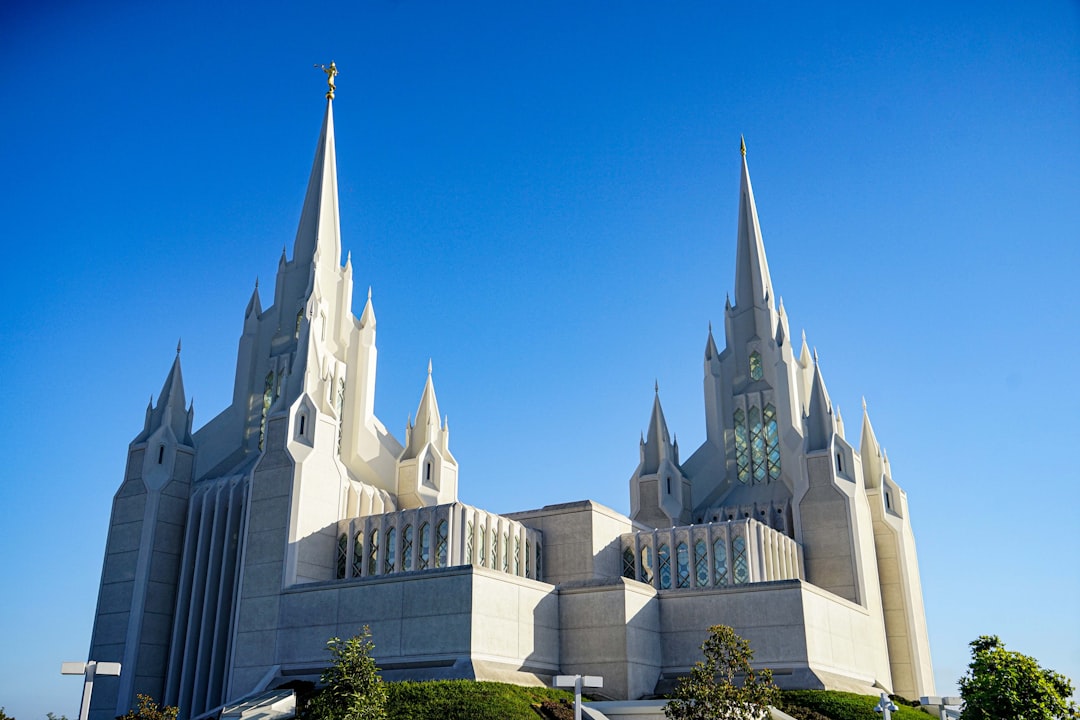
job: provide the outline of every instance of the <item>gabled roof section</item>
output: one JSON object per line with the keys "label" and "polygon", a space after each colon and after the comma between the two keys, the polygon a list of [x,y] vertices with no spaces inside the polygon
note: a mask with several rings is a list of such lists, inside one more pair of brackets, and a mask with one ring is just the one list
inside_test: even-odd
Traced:
{"label": "gabled roof section", "polygon": [[340,236],[338,193],[332,99],[328,98],[325,113],[294,245],[293,261],[309,265],[316,257],[332,261],[335,267],[340,264],[341,245]]}
{"label": "gabled roof section", "polygon": [[742,168],[738,220],[735,304],[737,308],[744,309],[757,305],[765,308],[773,303],[773,295],[770,276],[745,154],[745,144],[741,146],[742,156]]}

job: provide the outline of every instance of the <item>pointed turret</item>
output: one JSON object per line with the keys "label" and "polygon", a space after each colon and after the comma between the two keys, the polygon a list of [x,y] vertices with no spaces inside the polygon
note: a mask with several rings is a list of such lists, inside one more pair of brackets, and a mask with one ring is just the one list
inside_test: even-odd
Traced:
{"label": "pointed turret", "polygon": [[178,443],[191,445],[190,430],[190,420],[185,396],[180,361],[180,346],[178,342],[176,356],[159,394],[157,402],[149,411],[145,428],[136,440],[138,442],[146,439],[152,432],[166,424],[170,427]]}
{"label": "pointed turret", "polygon": [[869,419],[865,397],[862,402],[863,407],[862,430],[861,434],[860,447],[865,483],[868,488],[876,488],[881,486],[881,478],[884,472],[884,465],[881,448]]}
{"label": "pointed turret", "polygon": [[738,222],[735,307],[746,308],[756,305],[767,308],[771,303],[773,295],[771,283],[745,152],[745,145],[742,144],[742,167]]}
{"label": "pointed turret", "polygon": [[408,424],[406,432],[406,444],[398,460],[398,498],[401,508],[425,507],[457,501],[457,463],[449,449],[449,436],[448,419],[440,427],[440,415],[433,384],[431,363],[429,359],[427,377],[414,422]]}
{"label": "pointed turret", "polygon": [[251,297],[245,311],[245,320],[252,318],[257,319],[262,312],[261,303],[259,293],[259,284],[258,279],[256,279],[255,286]]}
{"label": "pointed turret", "polygon": [[707,363],[719,357],[719,353],[713,335],[711,321],[709,324],[708,334],[705,351],[705,359]]}
{"label": "pointed turret", "polygon": [[340,262],[341,243],[340,236],[336,159],[332,99],[328,97],[325,113],[294,245],[293,261],[306,266],[317,257],[330,262],[336,267]]}
{"label": "pointed turret", "polygon": [[372,291],[370,286],[369,286],[365,305],[360,318],[360,324],[361,328],[374,330],[376,326],[376,320],[372,302]]}
{"label": "pointed turret", "polygon": [[641,474],[652,474],[658,472],[661,462],[666,459],[677,464],[676,453],[667,426],[658,393],[658,385],[654,389],[654,402],[647,431],[644,440]]}
{"label": "pointed turret", "polygon": [[440,413],[433,385],[431,361],[429,359],[427,377],[418,408],[415,421],[408,426],[408,442],[401,459],[409,459],[417,457],[427,443],[431,442],[437,444],[438,436],[442,429],[440,425]]}
{"label": "pointed turret", "polygon": [[832,437],[836,430],[835,419],[817,358],[815,352],[814,365],[814,374],[811,389],[806,420],[807,429],[806,436],[806,451],[814,451],[828,448]]}

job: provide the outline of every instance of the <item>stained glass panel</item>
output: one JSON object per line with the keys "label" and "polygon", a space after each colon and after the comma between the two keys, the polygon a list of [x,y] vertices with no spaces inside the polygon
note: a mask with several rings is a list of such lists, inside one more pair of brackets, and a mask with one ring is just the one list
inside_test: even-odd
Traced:
{"label": "stained glass panel", "polygon": [[682,588],[689,587],[690,576],[688,547],[685,542],[678,542],[676,549],[676,563],[677,575],[676,579],[677,587]]}
{"label": "stained glass panel", "polygon": [[647,583],[651,584],[653,580],[653,571],[652,550],[651,546],[646,545],[641,550],[641,568],[642,580]]}
{"label": "stained glass panel", "polygon": [[363,563],[363,532],[361,531],[356,533],[354,540],[353,556],[352,563],[352,577],[359,577],[362,575]]}
{"label": "stained glass panel", "polygon": [[714,585],[721,586],[726,586],[728,583],[727,558],[726,539],[723,537],[717,537],[713,543],[713,553]]}
{"label": "stained glass panel", "polygon": [[631,579],[636,579],[635,555],[633,549],[629,546],[624,549],[622,556],[622,576]]}
{"label": "stained glass panel", "polygon": [[384,563],[384,574],[394,573],[396,565],[396,528],[389,528],[386,534],[386,547]]}
{"label": "stained glass panel", "polygon": [[778,437],[778,430],[775,407],[769,403],[764,410],[765,433],[767,456],[767,465],[769,481],[779,480],[781,474],[780,455]]}
{"label": "stained glass panel", "polygon": [[749,358],[750,372],[751,379],[755,381],[761,380],[763,376],[763,371],[761,359],[761,355],[756,351],[751,353]]}
{"label": "stained glass panel", "polygon": [[[446,567],[448,564],[448,524],[446,520],[440,520],[436,527],[436,555],[435,559],[436,567]],[[471,553],[471,535],[467,546]]]}
{"label": "stained glass panel", "polygon": [[733,574],[735,584],[744,584],[749,580],[748,563],[746,553],[746,541],[741,535],[734,538],[732,543],[733,553]]}
{"label": "stained glass panel", "polygon": [[338,542],[336,566],[337,579],[342,579],[346,577],[347,561],[347,549],[348,539],[347,534],[343,533],[339,536]]}
{"label": "stained glass panel", "polygon": [[367,575],[372,576],[377,574],[377,562],[379,535],[378,529],[373,529],[370,535],[370,539],[368,555],[368,570]]}
{"label": "stained glass panel", "polygon": [[419,533],[418,569],[428,569],[430,560],[430,551],[429,524],[425,522],[420,526]]}
{"label": "stained glass panel", "polygon": [[767,473],[765,461],[765,441],[760,412],[757,407],[752,407],[748,414],[748,421],[750,428],[750,440],[753,468],[754,484],[764,482]]}
{"label": "stained glass panel", "polygon": [[736,459],[738,479],[744,483],[748,482],[750,475],[750,464],[748,444],[748,436],[746,422],[746,417],[744,412],[741,408],[734,411],[734,427]]}
{"label": "stained glass panel", "polygon": [[703,587],[708,585],[708,566],[707,547],[704,539],[698,539],[695,543],[695,568],[696,582],[698,587]]}
{"label": "stained glass panel", "polygon": [[405,526],[402,532],[401,551],[401,566],[403,571],[408,571],[412,570],[413,529],[411,524]]}
{"label": "stained glass panel", "polygon": [[469,522],[466,528],[466,530],[465,564],[472,564],[474,551],[474,534],[473,523]]}
{"label": "stained glass panel", "polygon": [[658,570],[660,581],[660,587],[663,589],[669,589],[671,585],[670,551],[668,545],[664,544],[659,547],[658,554]]}

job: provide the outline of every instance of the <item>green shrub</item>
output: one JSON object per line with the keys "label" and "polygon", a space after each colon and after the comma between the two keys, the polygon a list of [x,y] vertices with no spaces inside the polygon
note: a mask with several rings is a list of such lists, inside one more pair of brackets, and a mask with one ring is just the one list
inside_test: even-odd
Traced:
{"label": "green shrub", "polygon": [[[782,692],[784,708],[790,705],[797,708],[805,708],[821,714],[832,720],[880,720],[882,714],[874,712],[874,708],[879,701],[879,697],[836,691],[797,690]],[[927,720],[930,716],[922,711],[897,702],[898,710],[892,713],[893,720]],[[797,717],[796,713],[789,713]]]}
{"label": "green shrub", "polygon": [[524,687],[500,683],[463,680],[404,682],[387,683],[388,696],[387,713],[389,720],[539,720],[539,715],[533,707],[545,700],[573,699],[572,693],[543,687]]}

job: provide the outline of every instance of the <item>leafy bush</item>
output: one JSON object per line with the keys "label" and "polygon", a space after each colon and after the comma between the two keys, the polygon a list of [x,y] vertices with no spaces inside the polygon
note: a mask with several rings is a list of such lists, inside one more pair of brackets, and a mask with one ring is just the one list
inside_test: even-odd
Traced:
{"label": "leafy bush", "polygon": [[[880,720],[882,714],[874,712],[874,708],[879,701],[879,697],[836,691],[796,690],[782,692],[783,705],[781,709],[796,717],[802,717],[793,712],[789,712],[788,707],[808,709],[817,712],[832,720]],[[896,703],[899,709],[891,714],[894,720],[927,720],[930,716],[918,709]]]}
{"label": "leafy bush", "polygon": [[572,693],[543,687],[524,687],[500,683],[464,680],[412,682],[413,681],[385,683],[388,692],[387,713],[389,720],[538,720],[539,716],[533,706],[546,701],[572,700]]}

